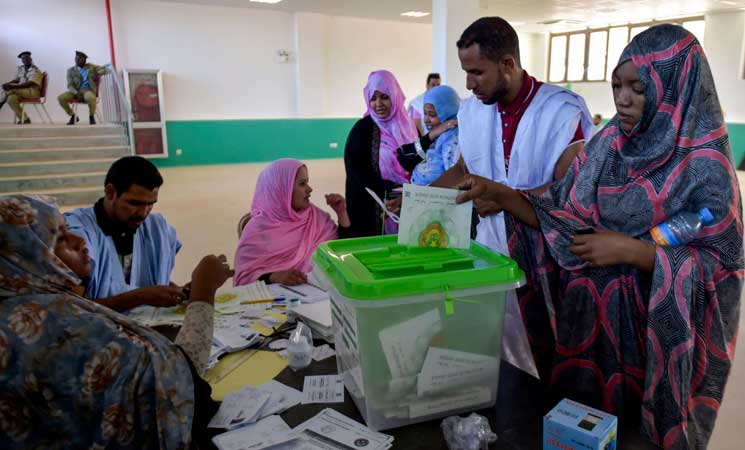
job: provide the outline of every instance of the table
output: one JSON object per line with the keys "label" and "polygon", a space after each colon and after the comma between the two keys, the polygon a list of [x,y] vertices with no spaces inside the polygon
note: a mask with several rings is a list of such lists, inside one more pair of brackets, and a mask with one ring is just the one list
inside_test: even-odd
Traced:
{"label": "table", "polygon": [[[496,450],[537,450],[542,448],[542,417],[554,406],[555,402],[545,400],[550,396],[544,395],[543,385],[536,379],[503,360],[500,367],[500,379],[496,407],[477,412],[489,419],[492,429],[498,436],[498,440],[489,448]],[[411,425],[382,432],[394,436],[393,450],[448,450],[440,426],[441,420],[434,420],[424,423]],[[345,402],[338,404],[324,404],[298,405],[286,411],[281,416],[290,427],[294,427],[315,415],[325,408],[332,408],[349,417],[362,423],[364,422],[349,393],[345,391]],[[304,376],[337,374],[336,359],[332,357],[320,362],[313,362],[308,368],[295,372],[288,367],[276,377],[277,381],[302,391]],[[634,425],[621,424],[619,428],[619,450],[627,449],[642,450],[659,448],[643,439],[638,431],[638,424]]]}

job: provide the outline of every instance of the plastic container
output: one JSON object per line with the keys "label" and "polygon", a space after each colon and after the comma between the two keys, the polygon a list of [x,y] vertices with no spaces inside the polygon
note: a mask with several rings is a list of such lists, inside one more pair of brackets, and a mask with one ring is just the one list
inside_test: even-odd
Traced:
{"label": "plastic container", "polygon": [[469,250],[398,246],[396,235],[332,241],[320,245],[313,257],[314,273],[330,294],[338,369],[349,392],[369,427],[375,430],[383,430],[494,406],[496,399],[506,294],[524,282],[524,275],[514,261],[473,242]]}
{"label": "plastic container", "polygon": [[707,224],[713,221],[713,216],[707,208],[703,208],[697,213],[685,211],[675,215],[667,221],[660,224],[650,230],[651,236],[658,245],[669,246],[680,246],[685,245],[696,238],[704,224]]}
{"label": "plastic container", "polygon": [[288,362],[289,367],[294,371],[302,369],[310,365],[314,348],[313,343],[311,330],[300,321],[295,329],[290,335],[287,348]]}

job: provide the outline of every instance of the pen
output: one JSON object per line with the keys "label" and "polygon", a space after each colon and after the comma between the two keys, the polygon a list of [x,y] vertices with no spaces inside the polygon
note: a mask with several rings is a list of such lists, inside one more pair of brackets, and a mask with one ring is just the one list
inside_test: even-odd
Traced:
{"label": "pen", "polygon": [[305,296],[304,295],[303,293],[291,288],[291,287],[281,284],[280,285],[281,287],[288,290],[301,296]]}
{"label": "pen", "polygon": [[279,298],[260,299],[256,300],[252,300],[240,302],[241,305],[259,304],[262,303],[271,303],[277,301],[285,301],[285,297],[277,297]]}

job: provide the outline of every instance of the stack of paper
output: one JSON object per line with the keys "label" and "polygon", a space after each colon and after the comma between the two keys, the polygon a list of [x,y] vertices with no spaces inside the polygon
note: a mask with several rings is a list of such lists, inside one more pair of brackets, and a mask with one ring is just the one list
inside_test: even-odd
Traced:
{"label": "stack of paper", "polygon": [[207,426],[211,428],[235,429],[255,422],[266,417],[283,412],[289,408],[300,403],[303,397],[303,393],[273,380],[258,387],[245,387],[239,391],[230,393],[226,395],[218,411]]}
{"label": "stack of paper", "polygon": [[326,299],[315,303],[307,304],[302,303],[293,310],[300,320],[311,328],[314,338],[319,338],[329,342],[334,342],[334,337],[332,323],[330,300]]}

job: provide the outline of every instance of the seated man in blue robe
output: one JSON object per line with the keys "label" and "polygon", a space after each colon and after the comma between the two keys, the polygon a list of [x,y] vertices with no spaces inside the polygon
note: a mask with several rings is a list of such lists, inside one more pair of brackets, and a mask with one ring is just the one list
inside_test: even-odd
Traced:
{"label": "seated man in blue robe", "polygon": [[161,214],[151,214],[151,210],[158,199],[158,192],[163,180],[157,168],[150,161],[138,156],[130,156],[119,159],[111,166],[105,179],[105,195],[92,207],[80,208],[65,214],[69,230],[85,239],[91,260],[92,269],[89,279],[85,281],[87,297],[118,311],[125,311],[141,305],[172,306],[179,304],[186,298],[181,288],[170,282],[171,273],[174,267],[176,255],[182,245],[177,238],[175,229],[169,225]]}

